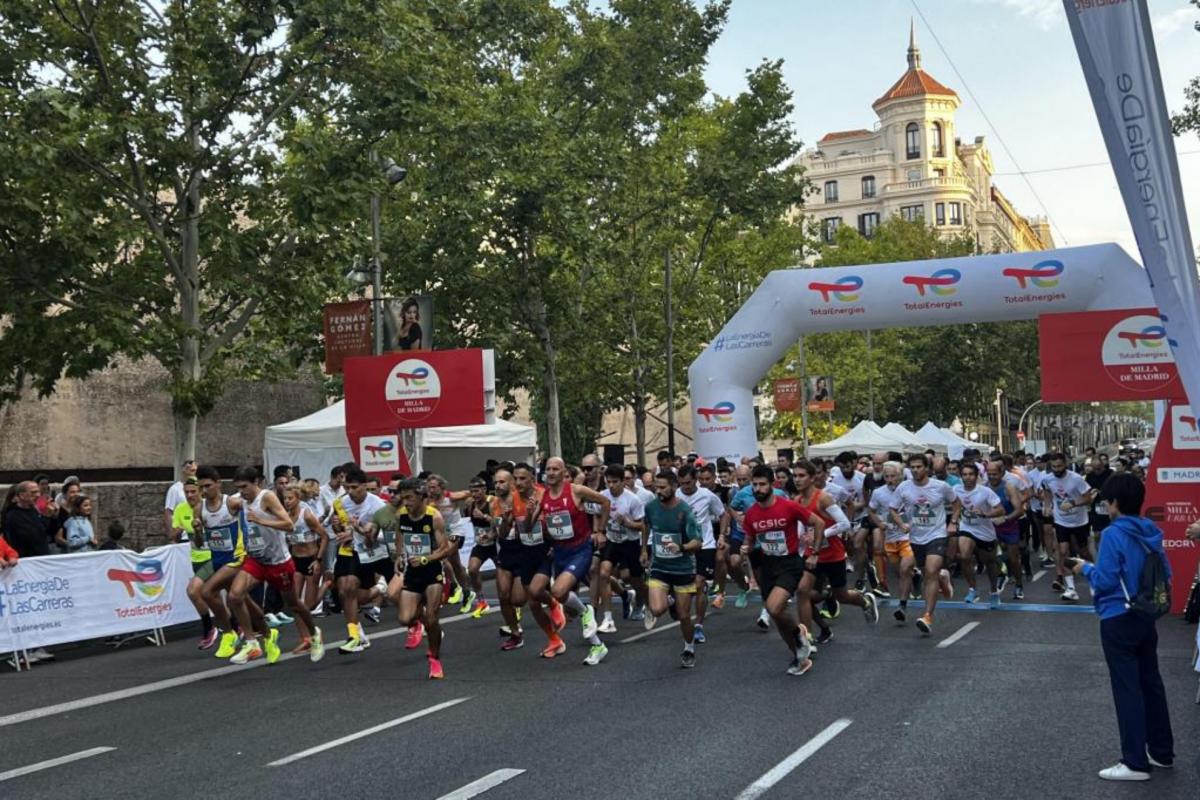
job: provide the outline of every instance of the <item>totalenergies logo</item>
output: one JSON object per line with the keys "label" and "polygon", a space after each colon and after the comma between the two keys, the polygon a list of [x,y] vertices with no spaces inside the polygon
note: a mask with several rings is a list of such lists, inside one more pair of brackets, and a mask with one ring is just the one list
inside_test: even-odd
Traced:
{"label": "totalenergies logo", "polygon": [[373,456],[377,456],[390,454],[393,450],[395,446],[394,441],[387,439],[377,444],[369,445],[364,445],[364,449]]}
{"label": "totalenergies logo", "polygon": [[951,288],[961,280],[961,273],[958,269],[946,268],[934,272],[930,275],[906,276],[901,280],[905,284],[915,286],[920,296],[925,296],[927,287],[936,296],[949,296],[955,294],[956,288]]}
{"label": "totalenergies logo", "polygon": [[1037,288],[1049,288],[1056,287],[1059,282],[1058,278],[1064,271],[1064,265],[1060,260],[1043,260],[1031,268],[1007,268],[1002,271],[1003,276],[1015,278],[1020,288],[1027,288],[1027,281]]}
{"label": "totalenergies logo", "polygon": [[1185,426],[1190,428],[1193,434],[1200,433],[1196,416],[1190,416],[1181,414],[1178,418],[1178,422]]}
{"label": "totalenergies logo", "polygon": [[406,386],[425,386],[430,371],[422,366],[409,372],[403,371],[398,371],[393,374],[395,378],[403,381]]}
{"label": "totalenergies logo", "polygon": [[115,569],[108,569],[107,576],[109,580],[121,583],[124,587],[129,597],[135,597],[135,593],[146,599],[155,599],[164,592],[164,574],[161,561],[148,559],[139,562],[133,570]]}
{"label": "totalenergies logo", "polygon": [[808,289],[821,293],[823,302],[830,303],[831,296],[840,302],[856,302],[859,298],[858,291],[862,289],[864,282],[861,277],[853,275],[840,277],[837,281],[831,283],[814,281],[809,283]]}
{"label": "totalenergies logo", "polygon": [[1122,331],[1117,334],[1118,338],[1127,341],[1132,349],[1137,349],[1140,345],[1149,348],[1157,348],[1162,347],[1166,340],[1166,329],[1160,325],[1153,325],[1143,328],[1139,331]]}
{"label": "totalenergies logo", "polygon": [[732,402],[723,401],[712,407],[704,408],[697,408],[696,413],[704,418],[705,422],[712,422],[725,423],[731,421],[735,406]]}

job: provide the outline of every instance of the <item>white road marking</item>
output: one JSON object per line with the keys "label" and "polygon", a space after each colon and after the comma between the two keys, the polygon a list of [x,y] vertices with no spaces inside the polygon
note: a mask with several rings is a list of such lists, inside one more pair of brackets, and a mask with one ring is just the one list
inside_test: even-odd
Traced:
{"label": "white road marking", "polygon": [[444,702],[390,721],[376,725],[362,731],[339,738],[269,763],[267,766],[283,766],[305,758],[372,735],[381,731],[398,726],[464,702],[471,698],[464,697]]}
{"label": "white road marking", "polygon": [[1033,575],[1030,582],[1035,582],[1041,578],[1046,574],[1046,570],[1042,569]]}
{"label": "white road marking", "polygon": [[437,800],[468,800],[481,794],[525,772],[524,769],[505,768],[495,771],[454,791],[437,798]]}
{"label": "white road marking", "polygon": [[[267,666],[265,660],[257,660],[244,665],[229,665],[92,696],[16,713],[0,717],[0,727],[12,725],[140,696],[238,672]],[[407,628],[400,627],[369,635],[371,641],[407,634]],[[445,625],[471,618],[472,614],[461,614],[442,619],[440,624]],[[342,644],[344,640],[326,641],[327,657],[338,657],[332,651]],[[295,655],[288,653],[281,656],[278,663],[297,658],[308,658],[307,654]]]}
{"label": "white road marking", "polygon": [[965,624],[955,632],[948,637],[937,644],[937,647],[943,649],[952,645],[970,633],[972,630],[981,624],[977,621],[972,621]]}
{"label": "white road marking", "polygon": [[837,720],[750,785],[737,796],[736,800],[754,800],[775,785],[844,730],[851,725],[852,720],[844,718]]}
{"label": "white road marking", "polygon": [[56,767],[76,761],[88,758],[115,750],[115,747],[101,746],[22,767],[0,773],[0,782],[5,781],[43,770]]}
{"label": "white road marking", "polygon": [[665,625],[658,625],[653,629],[619,640],[618,643],[625,644],[643,639],[666,630],[677,628],[681,624],[678,622],[673,622]]}

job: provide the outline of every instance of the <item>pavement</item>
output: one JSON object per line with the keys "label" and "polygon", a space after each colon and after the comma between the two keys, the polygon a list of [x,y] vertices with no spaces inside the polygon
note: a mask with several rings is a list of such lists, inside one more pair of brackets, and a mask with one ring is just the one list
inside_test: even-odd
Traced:
{"label": "pavement", "polygon": [[[1159,659],[1171,704],[1177,756],[1174,770],[1157,770],[1148,785],[1102,783],[1095,773],[1118,760],[1119,742],[1095,617],[1085,609],[1015,611],[1018,606],[1061,608],[1045,577],[1027,587],[1028,602],[997,611],[955,603],[939,609],[932,637],[895,623],[886,607],[877,626],[866,625],[857,609],[843,607],[832,644],[821,647],[812,670],[799,679],[784,674],[789,659],[775,631],[764,635],[753,624],[759,604],[711,612],[695,670],[679,669],[679,629],[664,618],[652,633],[617,616],[618,633],[605,636],[610,656],[598,667],[587,667],[577,623],[567,623],[567,653],[552,661],[540,659],[541,631],[529,631],[524,649],[501,653],[498,613],[477,620],[445,610],[444,681],[426,680],[424,650],[405,651],[403,631],[394,622],[368,627],[375,644],[359,656],[331,652],[315,666],[305,657],[235,667],[195,648],[196,629],[170,630],[166,647],[136,642],[114,652],[96,643],[56,648],[58,659],[25,673],[0,673],[0,795],[4,800],[138,797],[211,798],[214,793],[261,797],[402,796],[408,800],[459,798],[730,798],[940,798],[1002,800],[1054,798],[1200,798],[1200,707],[1194,704],[1198,676],[1190,669],[1195,630],[1173,617],[1159,621]],[[325,618],[323,626],[330,640],[345,636],[340,618]],[[286,653],[296,642],[289,625],[280,637]]]}

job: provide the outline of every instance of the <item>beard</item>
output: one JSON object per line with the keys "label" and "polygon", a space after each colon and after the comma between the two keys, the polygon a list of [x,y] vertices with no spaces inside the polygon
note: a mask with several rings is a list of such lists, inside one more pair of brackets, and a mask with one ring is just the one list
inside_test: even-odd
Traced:
{"label": "beard", "polygon": [[768,490],[763,492],[753,491],[753,495],[756,500],[760,502],[764,502],[768,500],[773,494],[772,490]]}

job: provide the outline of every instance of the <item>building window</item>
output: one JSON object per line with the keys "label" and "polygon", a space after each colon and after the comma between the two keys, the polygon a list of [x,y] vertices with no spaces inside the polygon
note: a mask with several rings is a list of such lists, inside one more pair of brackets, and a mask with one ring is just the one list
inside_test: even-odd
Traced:
{"label": "building window", "polygon": [[906,157],[909,159],[915,159],[920,158],[920,131],[919,126],[915,123],[909,123],[906,128]]}
{"label": "building window", "polygon": [[963,221],[961,209],[961,204],[958,202],[949,202],[949,221],[951,225],[961,225]]}
{"label": "building window", "polygon": [[935,204],[935,218],[937,226],[942,226],[946,224],[945,204],[940,202]]}
{"label": "building window", "polygon": [[911,205],[909,206],[904,206],[900,208],[900,214],[903,220],[911,222],[924,219],[924,205]]}
{"label": "building window", "polygon": [[932,154],[936,157],[944,157],[943,128],[941,122],[933,122],[933,135]]}
{"label": "building window", "polygon": [[825,202],[829,203],[838,201],[838,185],[836,180],[826,181],[824,185],[824,194]]}
{"label": "building window", "polygon": [[864,176],[861,181],[862,195],[863,198],[874,198],[876,195],[876,191],[875,176]]}
{"label": "building window", "polygon": [[935,168],[933,171],[935,177],[940,178],[944,178],[946,173],[945,174],[945,169],[941,168]]}
{"label": "building window", "polygon": [[842,221],[840,217],[830,217],[822,220],[822,240],[827,243],[832,243],[835,237],[836,231],[840,226]]}
{"label": "building window", "polygon": [[870,238],[879,224],[879,214],[874,212],[859,215],[858,220],[858,229],[860,234],[865,237]]}

